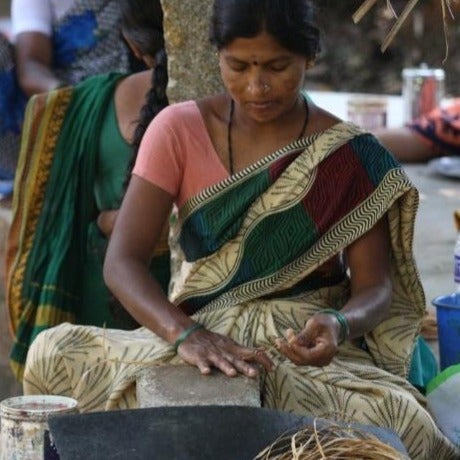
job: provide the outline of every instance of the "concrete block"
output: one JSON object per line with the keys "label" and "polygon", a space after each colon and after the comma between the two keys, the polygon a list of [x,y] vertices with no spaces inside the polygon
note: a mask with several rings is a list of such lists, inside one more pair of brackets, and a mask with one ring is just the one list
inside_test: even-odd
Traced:
{"label": "concrete block", "polygon": [[202,375],[196,367],[187,365],[162,365],[147,369],[138,378],[136,384],[137,399],[140,408],[174,406],[235,405],[261,407],[259,379],[253,379],[241,375],[231,378],[217,371],[207,376]]}

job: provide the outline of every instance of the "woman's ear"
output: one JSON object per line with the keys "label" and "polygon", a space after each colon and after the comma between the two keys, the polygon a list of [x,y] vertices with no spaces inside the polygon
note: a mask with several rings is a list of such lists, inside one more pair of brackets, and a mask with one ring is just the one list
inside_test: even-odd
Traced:
{"label": "woman's ear", "polygon": [[141,50],[127,35],[122,32],[122,34],[131,51],[137,59],[144,62],[147,67],[148,68],[152,69],[155,65],[155,60],[153,56],[145,55],[143,54]]}
{"label": "woman's ear", "polygon": [[142,60],[143,58],[142,53],[138,46],[123,32],[122,33],[123,37],[128,45],[130,49],[137,59]]}

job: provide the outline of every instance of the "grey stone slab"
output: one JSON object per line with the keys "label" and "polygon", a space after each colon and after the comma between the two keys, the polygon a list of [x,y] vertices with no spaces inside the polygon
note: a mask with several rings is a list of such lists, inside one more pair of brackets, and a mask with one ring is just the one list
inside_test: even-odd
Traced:
{"label": "grey stone slab", "polygon": [[223,87],[220,77],[217,55],[213,46],[209,43],[208,34],[211,12],[212,0],[161,0],[164,13],[164,27],[168,65],[169,81],[167,91],[170,102],[175,102],[199,98],[221,92]]}
{"label": "grey stone slab", "polygon": [[178,406],[235,405],[261,407],[259,380],[246,377],[242,375],[230,378],[220,372],[216,371],[209,375],[202,375],[196,367],[188,365],[164,365],[150,368],[144,371],[138,378],[136,384],[137,399],[140,408]]}

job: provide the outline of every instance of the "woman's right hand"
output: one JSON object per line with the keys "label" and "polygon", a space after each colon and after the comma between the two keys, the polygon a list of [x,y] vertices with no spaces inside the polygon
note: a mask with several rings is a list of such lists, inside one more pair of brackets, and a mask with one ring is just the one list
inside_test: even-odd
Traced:
{"label": "woman's right hand", "polygon": [[256,377],[259,372],[258,365],[262,365],[266,371],[270,371],[273,367],[273,363],[263,349],[245,347],[240,345],[230,338],[210,331],[205,329],[198,329],[179,345],[178,350],[179,356],[187,363],[198,367],[202,374],[209,374],[213,366],[228,376],[233,377],[239,373],[252,378]]}

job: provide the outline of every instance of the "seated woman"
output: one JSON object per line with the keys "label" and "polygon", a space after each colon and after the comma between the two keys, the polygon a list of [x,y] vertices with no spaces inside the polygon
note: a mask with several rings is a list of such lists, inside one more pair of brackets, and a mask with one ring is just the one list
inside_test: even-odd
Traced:
{"label": "seated woman", "polygon": [[74,85],[89,77],[109,71],[124,73],[130,72],[129,50],[119,32],[120,12],[118,0],[67,0],[63,1],[51,0],[11,0],[11,22],[17,67],[17,78],[22,89],[27,96],[50,91],[66,85]]}
{"label": "seated woman", "polygon": [[[48,0],[12,0],[4,3],[11,6],[11,39],[14,44],[6,48],[2,36],[0,38],[0,194],[9,197],[13,192],[13,181],[18,160],[20,131],[24,120],[26,100],[33,95],[49,91],[68,85],[74,85],[91,76],[111,71],[126,73],[131,72],[130,53],[128,47],[119,32],[120,18],[119,0],[68,0],[64,1]],[[9,60],[8,73],[4,76],[2,60],[8,50]]]}
{"label": "seated woman", "polygon": [[[10,359],[16,376],[20,379],[29,345],[40,331],[66,321],[108,327],[131,328],[139,326],[108,291],[102,278],[102,265],[108,238],[125,189],[128,166],[132,158],[131,142],[138,143],[140,139],[135,130],[141,109],[145,103],[144,115],[150,115],[152,107],[164,107],[169,101],[157,91],[152,79],[167,79],[162,22],[162,8],[159,0],[125,0],[120,3],[123,15],[122,31],[137,56],[156,69],[155,74],[150,70],[128,76],[114,73],[89,78],[80,84],[33,97],[27,109],[13,205],[13,220],[8,241],[7,268],[7,302],[14,341]],[[165,235],[151,266],[166,291],[169,279],[169,252]]]}
{"label": "seated woman", "polygon": [[460,155],[460,99],[455,99],[445,106],[437,108],[428,114],[410,122],[406,126],[399,128],[395,128],[381,129],[373,132],[378,138],[395,156],[399,160],[403,162],[421,162],[429,160],[433,158],[445,155]]}
{"label": "seated woman", "polygon": [[[425,407],[424,398],[406,379],[418,330],[425,310],[425,300],[412,253],[413,230],[418,193],[399,164],[373,136],[312,104],[302,93],[305,76],[319,50],[319,32],[313,23],[313,6],[308,0],[214,0],[210,39],[217,46],[221,75],[227,92],[198,100],[172,104],[153,119],[142,139],[132,177],[111,237],[104,267],[105,280],[122,303],[143,327],[129,332],[65,324],[43,332],[35,340],[28,355],[24,380],[24,393],[55,393],[75,396],[82,411],[136,407],[135,382],[137,373],[148,366],[186,362],[207,375],[214,369],[230,378],[239,374],[255,378],[261,372],[261,394],[264,407],[317,416],[344,414],[354,421],[391,428],[401,437],[412,459],[458,458],[459,451],[440,431]],[[178,208],[179,243],[186,256],[180,279],[169,299],[149,270],[149,261],[174,202]]]}

